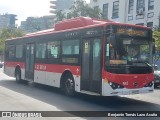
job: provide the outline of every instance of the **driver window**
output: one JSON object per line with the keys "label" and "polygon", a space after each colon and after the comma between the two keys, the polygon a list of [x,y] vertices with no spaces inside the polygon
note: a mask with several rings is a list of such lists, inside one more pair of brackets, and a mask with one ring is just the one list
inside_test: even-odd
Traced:
{"label": "driver window", "polygon": [[114,48],[110,42],[110,46],[109,44],[110,48],[110,60],[121,60],[123,56],[129,55],[128,54],[124,45],[123,44],[122,39],[118,39],[117,42],[117,44]]}

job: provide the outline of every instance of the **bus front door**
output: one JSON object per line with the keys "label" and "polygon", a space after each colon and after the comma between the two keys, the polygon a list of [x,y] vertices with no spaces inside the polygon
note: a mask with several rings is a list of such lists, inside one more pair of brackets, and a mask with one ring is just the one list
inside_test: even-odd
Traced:
{"label": "bus front door", "polygon": [[33,43],[29,43],[31,44],[26,44],[26,62],[25,73],[25,77],[28,81],[29,80],[33,81],[34,79],[34,52],[35,54],[34,49],[35,48]]}
{"label": "bus front door", "polygon": [[81,72],[81,90],[88,91],[88,92],[92,92],[96,93],[101,94],[102,75],[101,68],[102,68],[101,65],[102,58],[101,55],[101,39],[96,38],[98,39],[92,38],[94,39],[91,39],[83,40],[82,47],[82,58],[81,67],[82,65]]}

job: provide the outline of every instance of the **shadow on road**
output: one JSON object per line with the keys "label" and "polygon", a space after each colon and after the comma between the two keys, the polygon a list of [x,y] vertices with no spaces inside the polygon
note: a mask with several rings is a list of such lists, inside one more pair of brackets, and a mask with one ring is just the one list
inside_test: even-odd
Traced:
{"label": "shadow on road", "polygon": [[142,101],[128,98],[124,97],[99,97],[86,95],[82,94],[78,94],[74,97],[68,97],[60,93],[60,90],[55,88],[43,85],[36,84],[34,85],[28,85],[28,83],[27,82],[17,83],[13,80],[1,80],[0,82],[0,86],[4,87],[13,91],[17,92],[35,99],[49,104],[55,106],[59,109],[63,111],[158,111],[156,110],[160,109],[160,105],[159,105],[152,103]]}

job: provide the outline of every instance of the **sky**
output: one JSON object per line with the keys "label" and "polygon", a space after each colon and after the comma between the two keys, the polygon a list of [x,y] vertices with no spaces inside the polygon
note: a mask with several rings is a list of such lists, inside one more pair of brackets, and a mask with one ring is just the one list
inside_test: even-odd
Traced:
{"label": "sky", "polygon": [[[49,10],[50,12],[50,0],[0,0],[0,14],[6,14],[4,13],[12,14],[16,14],[17,16],[18,21],[17,21],[19,25],[20,23],[20,21],[24,21],[27,17],[33,16],[34,17],[38,17],[46,15],[50,15]],[[91,0],[86,0],[86,2],[88,2]]]}

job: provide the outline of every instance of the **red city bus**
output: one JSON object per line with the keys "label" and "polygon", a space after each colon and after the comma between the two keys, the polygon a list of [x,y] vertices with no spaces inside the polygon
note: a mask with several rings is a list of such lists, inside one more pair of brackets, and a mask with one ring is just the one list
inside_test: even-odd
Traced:
{"label": "red city bus", "polygon": [[118,23],[117,22],[94,19],[82,17],[62,21],[56,24],[54,29],[47,30],[26,35],[22,37],[6,40],[5,45],[5,63],[4,72],[8,75],[16,78],[16,81],[24,80],[47,85],[59,88],[61,88],[65,94],[72,95],[76,92],[94,95],[106,96],[125,95],[146,93],[153,92],[154,86],[153,79],[154,79],[152,67],[152,51],[153,42],[151,29],[146,27],[134,25]]}

